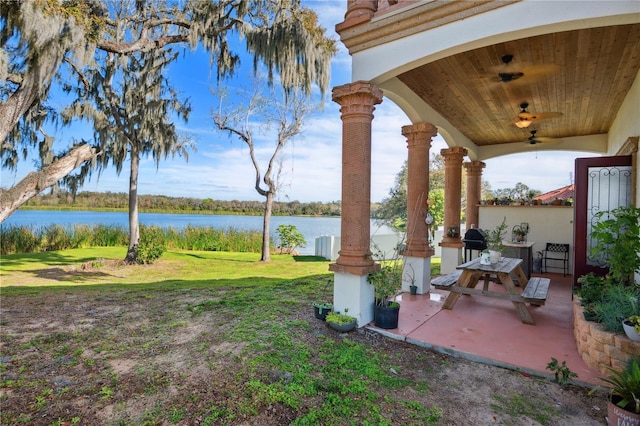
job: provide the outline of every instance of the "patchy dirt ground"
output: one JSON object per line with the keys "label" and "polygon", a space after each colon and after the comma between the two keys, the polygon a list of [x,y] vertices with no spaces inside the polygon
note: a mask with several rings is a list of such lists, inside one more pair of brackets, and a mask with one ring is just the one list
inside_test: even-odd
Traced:
{"label": "patchy dirt ground", "polygon": [[[226,296],[218,290],[196,289],[141,291],[131,289],[124,291],[58,291],[32,295],[3,296],[1,301],[0,386],[1,424],[63,425],[136,424],[179,424],[282,425],[291,423],[303,413],[320,408],[327,396],[321,393],[308,398],[294,410],[289,404],[257,400],[256,376],[266,381],[287,379],[287,372],[262,370],[247,350],[247,342],[261,339],[247,329],[246,338],[230,337],[228,332],[243,320],[232,313],[240,308],[209,310],[195,316],[193,307],[205,300],[220,302]],[[295,337],[296,347],[309,348],[309,360],[319,371],[323,356],[314,350],[327,340],[358,342],[392,361],[393,374],[409,381],[409,385],[387,389],[383,386],[372,390],[378,397],[380,413],[394,412],[389,424],[494,425],[605,425],[606,399],[601,391],[589,396],[587,389],[574,386],[561,387],[549,381],[498,368],[448,357],[408,344],[391,340],[365,329],[339,335],[314,317],[309,305],[287,307],[287,319],[298,326]],[[351,417],[340,420],[309,422],[299,424],[365,424],[360,419]],[[438,409],[439,416],[416,416],[413,404]],[[264,342],[276,347],[290,343]]]}

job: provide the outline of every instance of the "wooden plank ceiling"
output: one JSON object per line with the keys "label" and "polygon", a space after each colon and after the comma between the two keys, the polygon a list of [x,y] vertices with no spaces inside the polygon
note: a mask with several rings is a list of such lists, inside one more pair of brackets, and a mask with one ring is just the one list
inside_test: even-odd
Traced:
{"label": "wooden plank ceiling", "polygon": [[[640,68],[640,24],[633,24],[562,32],[511,41],[466,52],[427,64],[400,75],[399,79],[478,146],[525,141],[535,129],[538,137],[557,138],[607,133]],[[514,123],[523,102],[529,103],[528,113],[562,113],[558,117],[535,121],[527,129],[519,129]],[[497,74],[521,72],[525,75],[509,82],[502,82]],[[510,63],[504,64],[505,54],[514,56]]]}

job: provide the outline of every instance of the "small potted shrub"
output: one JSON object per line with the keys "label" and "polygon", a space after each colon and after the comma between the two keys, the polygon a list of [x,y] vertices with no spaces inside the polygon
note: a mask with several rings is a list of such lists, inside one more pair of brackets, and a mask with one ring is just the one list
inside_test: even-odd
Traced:
{"label": "small potted shrub", "polygon": [[353,329],[357,324],[357,319],[354,317],[346,314],[342,314],[338,312],[329,312],[326,316],[325,320],[328,325],[335,330],[341,332],[347,332]]}
{"label": "small potted shrub", "polygon": [[397,328],[398,322],[400,305],[395,300],[396,295],[400,293],[402,285],[401,263],[395,262],[391,265],[383,265],[379,271],[373,272],[368,275],[368,281],[374,288],[375,293],[374,318],[374,324],[378,327],[385,329],[390,329]]}
{"label": "small potted shrub", "polygon": [[503,241],[506,234],[507,227],[506,222],[506,217],[504,217],[502,222],[493,230],[485,231],[485,236],[488,249],[490,253],[490,263],[494,264],[498,262],[502,256],[502,252],[504,249],[504,245]]}
{"label": "small potted shrub", "polygon": [[630,360],[624,370],[620,371],[610,368],[610,375],[600,379],[606,383],[611,392],[608,404],[608,423],[610,426],[617,425],[622,425],[635,426],[640,425],[640,358],[636,357]]}
{"label": "small potted shrub", "polygon": [[333,310],[333,304],[331,303],[319,302],[312,302],[312,306],[314,310],[314,314],[317,319],[320,319],[324,321],[328,313]]}
{"label": "small potted shrub", "polygon": [[640,341],[640,315],[633,315],[623,320],[623,327],[626,334],[631,340],[636,341]]}

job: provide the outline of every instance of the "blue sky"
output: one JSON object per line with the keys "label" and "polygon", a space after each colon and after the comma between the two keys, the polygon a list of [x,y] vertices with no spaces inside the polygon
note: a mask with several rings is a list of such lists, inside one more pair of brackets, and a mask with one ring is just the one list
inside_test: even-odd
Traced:
{"label": "blue sky", "polygon": [[[254,189],[254,171],[245,145],[214,130],[210,112],[215,100],[210,90],[215,87],[215,75],[210,75],[208,56],[201,51],[183,56],[172,70],[172,80],[183,96],[190,98],[192,109],[189,123],[177,123],[180,130],[189,133],[196,138],[197,152],[191,153],[187,163],[181,158],[163,160],[157,170],[152,159],[142,159],[139,182],[139,194],[150,194],[226,200],[265,200]],[[332,102],[328,92],[324,110],[306,120],[303,135],[282,152],[284,176],[277,201],[326,202],[341,199],[341,123],[338,104]],[[493,190],[513,186],[519,181],[532,188],[546,192],[571,183],[574,158],[592,156],[586,153],[542,151],[534,151],[485,161],[483,179],[489,182]],[[374,113],[372,140],[372,201],[377,202],[386,197],[406,157],[406,140],[401,134],[401,127],[411,123],[402,111],[386,97]],[[322,25],[338,40],[333,28],[343,20],[347,0],[309,0],[304,2],[318,13]],[[128,192],[128,164],[119,176],[112,170],[107,170],[99,177],[95,176],[80,190],[104,192]],[[339,51],[332,63],[332,87],[351,82],[351,61],[345,47],[338,42]],[[4,188],[14,185],[32,169],[32,161],[22,162],[17,172],[2,170],[0,184]],[[59,130],[56,137],[61,141],[68,141],[70,137],[90,139],[92,133],[85,128],[77,127]],[[243,60],[240,74],[224,83],[229,86],[248,84],[248,76],[252,71],[251,58]],[[257,147],[264,169],[273,149],[273,142],[264,139]],[[432,144],[431,153],[437,153],[447,145],[438,135]]]}

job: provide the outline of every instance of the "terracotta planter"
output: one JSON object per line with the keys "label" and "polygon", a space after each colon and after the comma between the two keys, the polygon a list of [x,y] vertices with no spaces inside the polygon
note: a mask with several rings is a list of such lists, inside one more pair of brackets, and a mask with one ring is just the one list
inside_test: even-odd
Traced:
{"label": "terracotta planter", "polygon": [[611,400],[608,401],[607,416],[609,426],[640,426],[640,414],[633,413],[629,411],[623,409],[614,404]]}

